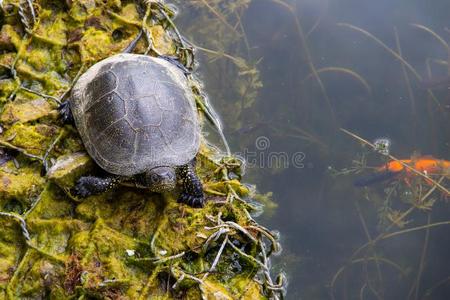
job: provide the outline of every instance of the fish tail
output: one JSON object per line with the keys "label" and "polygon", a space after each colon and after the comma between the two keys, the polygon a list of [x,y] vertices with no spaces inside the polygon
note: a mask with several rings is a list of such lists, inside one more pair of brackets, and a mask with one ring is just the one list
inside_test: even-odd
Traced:
{"label": "fish tail", "polygon": [[359,187],[363,187],[368,186],[373,184],[391,179],[396,176],[399,172],[395,172],[385,171],[384,172],[356,179],[353,183],[354,186]]}

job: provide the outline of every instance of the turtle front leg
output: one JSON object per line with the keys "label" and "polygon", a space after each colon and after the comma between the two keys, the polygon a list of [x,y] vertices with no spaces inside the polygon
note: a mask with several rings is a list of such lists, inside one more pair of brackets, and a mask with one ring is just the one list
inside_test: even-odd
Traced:
{"label": "turtle front leg", "polygon": [[100,194],[105,192],[113,188],[121,181],[119,177],[115,176],[109,176],[104,178],[100,177],[90,176],[83,176],[78,179],[75,186],[72,190],[72,193],[77,196],[84,198],[94,195]]}
{"label": "turtle front leg", "polygon": [[178,202],[187,204],[192,207],[196,208],[200,208],[204,206],[205,199],[203,191],[202,183],[195,173],[193,163],[179,167],[177,176],[182,180],[182,191],[180,197],[178,198]]}
{"label": "turtle front leg", "polygon": [[71,110],[69,101],[66,101],[62,103],[61,104],[58,108],[59,113],[62,121],[63,121],[64,124],[69,124],[73,125],[74,123],[74,119]]}

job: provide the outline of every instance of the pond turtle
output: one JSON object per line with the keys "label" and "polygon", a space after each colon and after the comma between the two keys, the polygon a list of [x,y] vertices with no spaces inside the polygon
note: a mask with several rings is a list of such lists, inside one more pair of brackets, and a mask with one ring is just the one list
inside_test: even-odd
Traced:
{"label": "pond turtle", "polygon": [[158,193],[173,190],[178,181],[182,182],[182,191],[178,201],[194,207],[202,207],[204,202],[202,185],[194,170],[194,159],[199,149],[200,139],[200,131],[193,93],[182,70],[165,59],[136,54],[122,53],[98,62],[85,72],[74,85],[69,100],[61,105],[62,120],[73,121],[89,154],[100,167],[106,172],[106,176],[84,176],[77,181],[73,192],[78,196],[85,197],[103,192],[124,181],[132,180],[137,187],[146,188]]}

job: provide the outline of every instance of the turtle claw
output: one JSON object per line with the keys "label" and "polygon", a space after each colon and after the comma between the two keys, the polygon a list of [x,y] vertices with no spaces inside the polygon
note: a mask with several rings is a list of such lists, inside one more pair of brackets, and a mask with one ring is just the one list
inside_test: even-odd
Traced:
{"label": "turtle claw", "polygon": [[72,191],[72,194],[79,197],[84,198],[94,195],[100,194],[114,187],[118,181],[118,179],[111,177],[103,178],[91,176],[84,176],[79,178],[75,186]]}
{"label": "turtle claw", "polygon": [[191,195],[190,195],[186,193],[182,193],[178,199],[178,203],[184,203],[194,208],[200,208],[204,207],[204,203],[205,203],[203,195],[198,197]]}
{"label": "turtle claw", "polygon": [[64,124],[74,124],[74,121],[73,116],[70,108],[70,104],[67,100],[60,105],[58,109],[61,117],[60,117]]}

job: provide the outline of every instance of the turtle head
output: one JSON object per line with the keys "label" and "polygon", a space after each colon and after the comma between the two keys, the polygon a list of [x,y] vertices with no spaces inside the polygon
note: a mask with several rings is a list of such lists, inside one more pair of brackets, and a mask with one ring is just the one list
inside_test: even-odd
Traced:
{"label": "turtle head", "polygon": [[150,170],[144,173],[144,183],[145,187],[148,187],[151,191],[159,193],[172,190],[176,187],[176,174],[174,168],[170,167],[162,166],[161,167],[157,167]]}

